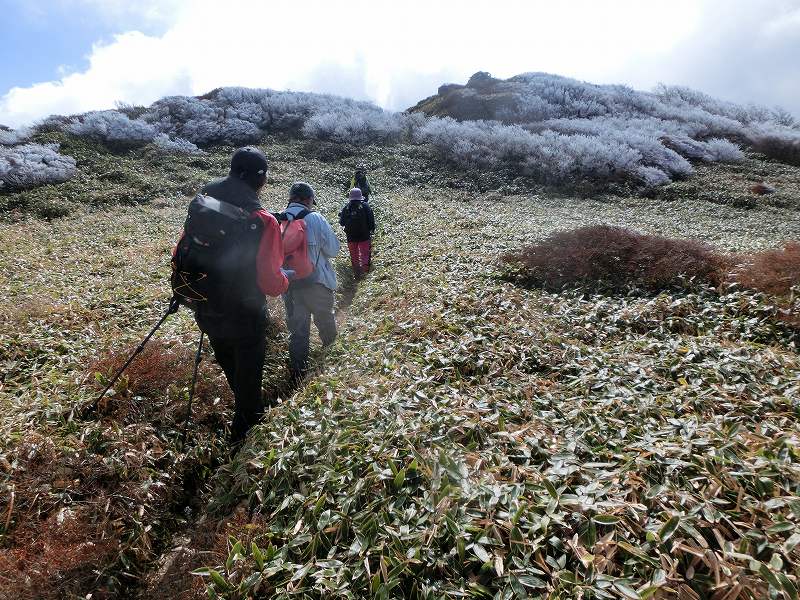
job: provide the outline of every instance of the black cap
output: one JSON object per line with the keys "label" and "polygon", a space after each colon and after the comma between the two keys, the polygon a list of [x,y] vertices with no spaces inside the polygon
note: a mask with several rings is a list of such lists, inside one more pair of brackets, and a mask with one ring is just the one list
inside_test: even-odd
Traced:
{"label": "black cap", "polygon": [[233,155],[231,161],[231,172],[237,175],[245,174],[250,176],[255,175],[265,175],[268,168],[267,158],[259,149],[252,147],[243,147],[236,150]]}
{"label": "black cap", "polygon": [[312,186],[305,182],[295,182],[290,189],[289,196],[290,200],[295,199],[307,200],[316,197]]}

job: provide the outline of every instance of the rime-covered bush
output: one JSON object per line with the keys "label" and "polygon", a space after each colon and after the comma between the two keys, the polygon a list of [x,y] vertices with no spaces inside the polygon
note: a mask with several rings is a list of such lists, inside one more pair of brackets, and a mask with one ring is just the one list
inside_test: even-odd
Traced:
{"label": "rime-covered bush", "polygon": [[152,142],[157,132],[153,126],[139,119],[131,119],[126,115],[115,110],[90,112],[74,118],[65,128],[67,132],[77,136],[92,139],[114,147],[136,147]]}
{"label": "rime-covered bush", "polygon": [[158,133],[153,140],[154,145],[163,151],[173,153],[196,154],[203,152],[194,144],[184,139],[179,138],[173,139],[163,133]]}
{"label": "rime-covered bush", "polygon": [[75,159],[58,153],[58,144],[41,145],[37,144],[25,144],[13,147],[0,146],[0,189],[22,190],[46,184],[60,183],[71,179],[77,172]]}
{"label": "rime-covered bush", "polygon": [[[570,136],[576,135],[591,136],[619,143],[642,154],[637,172],[641,181],[650,184],[676,178],[691,174],[690,160],[713,161],[738,161],[744,159],[740,145],[748,145],[786,162],[795,162],[795,141],[800,135],[790,114],[783,110],[754,106],[746,107],[718,100],[699,92],[678,86],[661,86],[654,92],[643,92],[619,85],[596,85],[544,73],[526,73],[504,81],[497,80],[481,81],[481,85],[447,86],[439,103],[434,105],[436,114],[449,113],[457,116],[482,112],[487,119],[496,119],[508,126],[521,126],[536,135],[551,131]],[[463,144],[454,150],[456,154],[463,154]]]}
{"label": "rime-covered bush", "polygon": [[738,145],[722,138],[713,138],[706,141],[705,144],[712,161],[717,162],[738,162],[744,159],[744,154]]}
{"label": "rime-covered bush", "polygon": [[401,116],[379,110],[356,110],[349,112],[339,110],[315,114],[306,121],[302,129],[304,135],[311,138],[360,144],[364,144],[380,142],[389,143],[400,141],[404,129]]}
{"label": "rime-covered bush", "polygon": [[641,153],[614,140],[580,134],[568,135],[548,130],[538,133],[532,133],[518,126],[506,126],[496,122],[473,121],[469,122],[458,122],[449,118],[432,118],[414,132],[416,142],[432,144],[443,157],[465,168],[492,168],[503,165],[516,167],[522,172],[549,183],[559,184],[586,178],[602,181],[629,178],[638,178],[642,159]]}
{"label": "rime-covered bush", "polygon": [[771,158],[793,165],[800,166],[800,130],[768,124],[762,124],[752,128],[749,134],[750,143],[755,150],[762,153]]}
{"label": "rime-covered bush", "polygon": [[25,127],[15,130],[0,127],[0,146],[7,145],[16,145],[28,140],[34,132],[33,128]]}
{"label": "rime-covered bush", "polygon": [[364,143],[375,142],[396,142],[404,136],[404,116],[383,110],[372,104],[329,95],[232,87],[218,89],[199,97],[167,97],[153,104],[142,117],[159,131],[173,137],[179,137],[201,146],[222,143],[233,145],[256,142],[266,133],[301,132],[307,137],[344,142]]}

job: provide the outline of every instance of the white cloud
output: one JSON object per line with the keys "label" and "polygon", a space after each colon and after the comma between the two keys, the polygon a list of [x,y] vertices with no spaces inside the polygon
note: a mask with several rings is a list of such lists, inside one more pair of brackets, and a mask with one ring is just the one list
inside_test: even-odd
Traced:
{"label": "white cloud", "polygon": [[625,78],[632,83],[641,87],[649,87],[659,82],[685,85],[699,89],[715,96],[743,104],[756,103],[771,106],[779,105],[800,116],[800,4],[797,0],[705,0],[693,33],[667,53],[630,61],[620,68],[616,76]]}
{"label": "white cloud", "polygon": [[[625,81],[651,86],[660,80],[681,82],[672,66],[683,64],[681,75],[702,67],[685,60],[685,48],[701,54],[709,36],[708,11],[692,0],[653,3],[636,0],[575,0],[571,2],[529,1],[394,2],[357,0],[345,3],[314,0],[269,3],[240,0],[176,0],[133,3],[117,0],[59,0],[113,22],[160,22],[163,34],[150,36],[131,30],[93,48],[87,70],[26,88],[14,88],[0,99],[0,122],[16,125],[53,113],[68,113],[112,107],[116,100],[147,104],[167,94],[200,94],[219,86],[232,85],[329,92],[372,101],[399,110],[434,92],[440,83],[464,80],[476,70],[487,70],[503,78],[525,71],[547,71],[598,82]],[[777,40],[797,35],[794,25],[781,23],[764,31]],[[776,76],[768,83],[781,94],[796,94],[796,85]],[[763,62],[775,46],[771,41],[757,58]],[[705,5],[720,8],[722,0],[709,0]],[[695,75],[693,86],[710,89],[701,83]],[[716,63],[721,68],[730,58],[725,56]],[[727,10],[735,23],[737,11]],[[720,82],[721,87],[740,83]],[[780,0],[764,0],[767,5]]]}

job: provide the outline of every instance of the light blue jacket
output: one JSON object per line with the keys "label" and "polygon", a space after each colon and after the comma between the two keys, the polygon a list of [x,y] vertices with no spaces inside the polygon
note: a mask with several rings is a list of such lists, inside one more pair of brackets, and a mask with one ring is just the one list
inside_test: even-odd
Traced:
{"label": "light blue jacket", "polygon": [[[335,290],[337,286],[336,274],[329,259],[335,257],[340,249],[340,243],[327,220],[319,212],[312,212],[305,217],[308,246],[309,250],[309,258],[316,267],[309,277],[316,283],[320,283],[331,290]],[[285,212],[294,216],[307,208],[304,204],[293,202],[286,208]]]}

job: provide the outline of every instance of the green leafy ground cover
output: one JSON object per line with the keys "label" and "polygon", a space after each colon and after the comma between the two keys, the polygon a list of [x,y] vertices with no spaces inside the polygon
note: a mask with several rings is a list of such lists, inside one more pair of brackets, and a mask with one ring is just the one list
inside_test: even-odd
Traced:
{"label": "green leafy ground cover", "polygon": [[[375,272],[356,289],[346,277],[346,256],[337,263],[344,285],[341,337],[311,379],[293,395],[284,386],[285,335],[277,322],[265,382],[281,398],[232,462],[221,447],[231,401],[209,356],[204,362],[195,424],[186,450],[178,442],[195,331],[185,313],[168,322],[150,359],[154,365],[124,381],[98,416],[82,419],[71,411],[93,397],[90,381],[98,357],[125,354],[163,310],[169,249],[184,216],[185,198],[160,198],[151,204],[117,209],[75,207],[72,215],[49,222],[21,216],[0,226],[1,351],[0,590],[19,598],[84,596],[165,598],[218,597],[492,597],[609,598],[630,597],[797,597],[799,557],[800,475],[798,468],[800,373],[796,332],[778,320],[772,299],[753,293],[698,288],[661,294],[592,294],[578,290],[556,293],[518,287],[501,271],[499,256],[559,229],[606,222],[673,237],[698,237],[730,252],[774,247],[800,232],[800,217],[794,207],[760,203],[752,211],[695,198],[582,200],[538,195],[521,181],[505,184],[505,196],[432,165],[412,149],[372,149],[365,154],[380,190],[375,203],[381,223]],[[277,209],[290,181],[304,177],[317,185],[329,218],[338,207],[341,180],[356,160],[294,142],[267,145],[273,163],[267,205]],[[162,177],[155,164],[142,168],[142,177]],[[206,159],[223,165],[224,149]]]}
{"label": "green leafy ground cover", "polygon": [[[388,208],[393,216],[383,233],[381,267],[357,297],[352,312],[362,315],[346,329],[343,341],[316,382],[273,412],[246,451],[218,472],[212,515],[226,515],[242,502],[261,517],[209,573],[209,587],[223,597],[237,597],[257,588],[262,596],[363,597],[644,597],[677,594],[687,597],[766,596],[768,584],[792,597],[796,585],[798,497],[797,427],[800,366],[793,337],[770,318],[768,304],[746,294],[717,295],[705,289],[679,296],[589,296],[576,292],[554,294],[517,288],[499,278],[494,265],[498,252],[556,228],[602,221],[685,237],[714,226],[713,215],[694,203],[663,215],[636,201],[626,206],[515,198],[490,210],[465,198],[442,197],[426,189],[393,194]],[[766,245],[754,214],[727,214],[737,234],[724,238],[729,248]]]}

